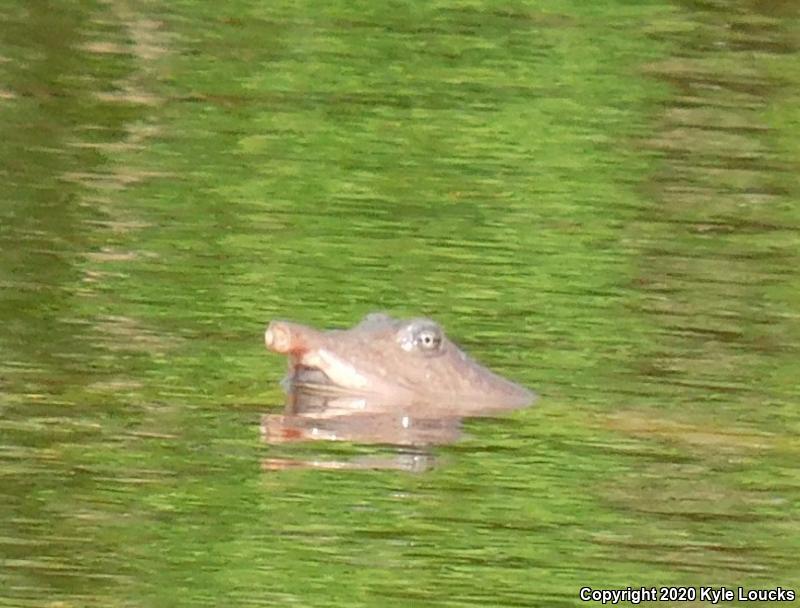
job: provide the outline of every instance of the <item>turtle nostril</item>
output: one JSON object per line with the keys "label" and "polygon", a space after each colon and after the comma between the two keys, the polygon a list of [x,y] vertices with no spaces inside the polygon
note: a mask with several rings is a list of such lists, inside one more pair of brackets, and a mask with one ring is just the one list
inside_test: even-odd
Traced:
{"label": "turtle nostril", "polygon": [[267,328],[264,335],[265,344],[267,348],[276,352],[285,352],[289,349],[291,341],[291,331],[286,327],[273,321]]}

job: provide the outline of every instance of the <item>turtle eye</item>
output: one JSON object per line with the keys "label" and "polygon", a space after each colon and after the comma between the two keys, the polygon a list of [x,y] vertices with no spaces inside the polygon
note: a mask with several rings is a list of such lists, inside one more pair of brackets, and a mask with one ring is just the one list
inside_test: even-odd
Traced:
{"label": "turtle eye", "polygon": [[416,340],[417,344],[422,350],[431,351],[438,349],[441,344],[442,338],[440,332],[439,332],[432,328],[427,328],[420,331]]}
{"label": "turtle eye", "polygon": [[444,335],[440,327],[432,321],[425,319],[413,319],[404,324],[399,330],[397,334],[397,339],[402,349],[408,352],[418,352],[425,355],[437,355],[443,352]]}

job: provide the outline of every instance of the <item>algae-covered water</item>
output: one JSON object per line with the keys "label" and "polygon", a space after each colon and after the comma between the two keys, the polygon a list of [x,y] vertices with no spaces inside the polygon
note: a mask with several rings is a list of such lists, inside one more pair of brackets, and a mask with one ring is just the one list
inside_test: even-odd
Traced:
{"label": "algae-covered water", "polygon": [[[0,8],[0,599],[2,607],[188,606],[579,606],[581,588],[800,589],[800,180],[800,5],[776,0],[654,1],[227,2],[116,0],[70,3],[7,0]],[[435,318],[473,357],[541,394],[536,406],[496,419],[468,420],[462,440],[436,448],[430,471],[263,469],[271,458],[341,460],[387,454],[388,446],[329,443],[266,446],[258,432],[261,415],[282,410],[284,361],[264,350],[262,334],[268,319],[288,318],[322,327],[347,327],[372,310]]]}

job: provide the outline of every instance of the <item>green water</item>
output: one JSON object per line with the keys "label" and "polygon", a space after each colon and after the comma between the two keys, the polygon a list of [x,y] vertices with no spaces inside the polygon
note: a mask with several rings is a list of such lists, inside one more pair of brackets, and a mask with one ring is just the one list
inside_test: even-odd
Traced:
{"label": "green water", "polygon": [[[243,2],[9,2],[0,7],[0,594],[1,606],[578,606],[580,587],[721,586],[800,589],[800,409],[800,9],[794,2],[743,0],[691,2]],[[541,393],[536,406],[497,420],[469,420],[464,440],[436,449],[437,466],[428,472],[261,470],[268,458],[348,458],[387,453],[387,447],[330,443],[276,447],[261,443],[259,417],[281,409],[283,360],[263,350],[262,331],[269,318],[289,318],[323,327],[349,326],[374,309],[436,318],[472,356]]]}

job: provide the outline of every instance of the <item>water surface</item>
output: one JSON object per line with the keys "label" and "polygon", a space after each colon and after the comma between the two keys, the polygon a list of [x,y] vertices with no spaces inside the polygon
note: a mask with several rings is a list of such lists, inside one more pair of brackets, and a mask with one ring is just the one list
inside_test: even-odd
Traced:
{"label": "water surface", "polygon": [[[61,6],[12,1],[0,8],[0,155],[0,323],[0,606],[387,606],[578,605],[578,589],[675,585],[798,589],[798,555],[800,280],[798,9],[789,2],[511,2],[437,2],[416,4],[259,2],[154,4],[114,1]],[[386,446],[336,444],[266,447],[259,438],[260,415],[281,410],[284,361],[263,351],[262,331],[269,318],[289,318],[323,327],[348,326],[372,310],[434,317],[475,358],[542,394],[536,406],[501,419],[470,421],[467,438],[436,450],[437,467],[419,475],[400,471],[262,471],[265,458],[347,459],[392,453]]]}

